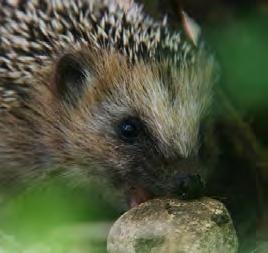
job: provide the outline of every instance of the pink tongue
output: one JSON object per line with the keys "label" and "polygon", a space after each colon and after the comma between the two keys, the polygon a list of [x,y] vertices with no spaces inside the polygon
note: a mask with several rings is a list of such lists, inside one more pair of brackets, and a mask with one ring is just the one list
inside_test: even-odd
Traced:
{"label": "pink tongue", "polygon": [[149,195],[143,188],[139,187],[140,188],[136,188],[131,192],[130,203],[130,207],[132,208],[137,206],[142,203],[147,201],[147,199],[148,201],[150,197]]}

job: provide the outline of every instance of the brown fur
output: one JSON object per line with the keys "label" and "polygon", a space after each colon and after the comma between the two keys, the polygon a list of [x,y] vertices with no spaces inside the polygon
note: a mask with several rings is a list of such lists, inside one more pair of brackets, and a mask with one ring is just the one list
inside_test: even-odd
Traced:
{"label": "brown fur", "polygon": [[[0,148],[1,170],[6,172],[1,174],[2,180],[18,178],[26,179],[49,175],[52,169],[60,171],[64,174],[77,172],[83,176],[93,174],[111,174],[111,178],[124,181],[127,177],[131,181],[131,175],[134,166],[140,167],[142,175],[148,166],[148,172],[155,166],[164,167],[163,163],[169,164],[179,158],[187,159],[197,154],[198,148],[198,134],[200,121],[208,106],[213,74],[213,62],[200,55],[200,63],[175,69],[166,60],[162,62],[140,62],[136,64],[129,63],[126,57],[120,54],[92,48],[83,48],[79,50],[69,50],[71,54],[76,55],[88,69],[87,83],[82,98],[77,100],[77,105],[72,107],[58,98],[55,88],[55,71],[58,61],[54,61],[45,68],[41,68],[31,79],[34,88],[30,96],[23,102],[25,107],[15,109],[3,114],[0,122],[1,126],[0,131],[1,141]],[[130,116],[140,117],[150,133],[144,144],[132,147],[119,140],[115,129],[120,119]],[[174,173],[178,169],[167,166],[166,171]]]}
{"label": "brown fur", "polygon": [[[0,52],[5,52],[0,58],[0,98],[0,172],[0,180],[6,182],[28,181],[34,178],[44,178],[55,173],[65,176],[76,174],[82,179],[92,175],[100,175],[123,187],[129,188],[137,184],[142,185],[150,191],[169,192],[175,187],[175,174],[190,174],[194,171],[203,175],[207,173],[198,162],[199,140],[199,130],[201,122],[207,113],[212,95],[212,87],[215,80],[215,64],[213,56],[208,52],[199,35],[194,42],[189,35],[194,35],[194,29],[185,33],[168,31],[166,21],[158,22],[145,15],[139,5],[129,2],[129,6],[121,6],[117,0],[28,1],[19,1],[16,9],[5,1],[0,1],[3,7],[0,11],[0,32],[3,38],[0,42]],[[118,127],[122,120],[130,117],[138,118],[142,125],[144,131],[137,141],[132,145],[123,141],[118,134]],[[64,64],[70,64],[81,69],[82,82],[73,81],[72,70],[64,69]],[[15,106],[9,98],[9,89],[13,91],[11,99],[15,98]],[[190,21],[187,27],[194,23]]]}

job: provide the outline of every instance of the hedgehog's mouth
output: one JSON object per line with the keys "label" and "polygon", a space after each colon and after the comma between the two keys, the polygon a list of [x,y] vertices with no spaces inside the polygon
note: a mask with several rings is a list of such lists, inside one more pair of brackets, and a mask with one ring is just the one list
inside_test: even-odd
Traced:
{"label": "hedgehog's mouth", "polygon": [[139,187],[132,188],[131,192],[130,190],[130,195],[129,204],[130,208],[136,207],[137,206],[142,203],[143,203],[152,198],[152,195],[142,187],[139,186]]}

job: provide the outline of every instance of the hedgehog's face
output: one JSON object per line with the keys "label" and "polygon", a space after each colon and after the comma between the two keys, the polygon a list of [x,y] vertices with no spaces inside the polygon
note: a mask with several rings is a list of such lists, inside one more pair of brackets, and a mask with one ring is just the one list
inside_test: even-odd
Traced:
{"label": "hedgehog's face", "polygon": [[85,53],[81,54],[63,56],[58,64],[56,72],[56,93],[63,106],[68,112],[68,118],[64,124],[65,151],[71,159],[71,163],[75,164],[92,174],[92,170],[112,179],[114,183],[133,195],[130,202],[134,205],[146,199],[150,195],[180,194],[189,197],[193,197],[199,192],[205,172],[198,160],[198,154],[199,144],[198,137],[200,122],[209,100],[210,88],[212,80],[212,62],[206,61],[200,55],[200,62],[192,66],[176,67],[164,61],[160,63],[138,63],[134,65],[128,64],[122,55],[102,53],[98,55]]}

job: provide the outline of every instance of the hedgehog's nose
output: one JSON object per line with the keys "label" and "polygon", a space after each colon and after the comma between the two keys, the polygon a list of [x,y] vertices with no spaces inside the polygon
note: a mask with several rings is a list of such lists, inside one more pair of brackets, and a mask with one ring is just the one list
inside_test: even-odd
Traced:
{"label": "hedgehog's nose", "polygon": [[201,178],[200,175],[189,175],[181,176],[181,175],[176,177],[176,194],[177,194],[184,199],[192,199],[200,197],[203,193],[204,189],[204,183],[203,183]]}

